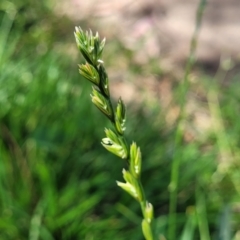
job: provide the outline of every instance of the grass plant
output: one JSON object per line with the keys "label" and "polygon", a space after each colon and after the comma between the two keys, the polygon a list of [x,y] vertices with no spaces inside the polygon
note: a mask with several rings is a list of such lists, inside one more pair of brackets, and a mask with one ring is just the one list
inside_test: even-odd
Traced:
{"label": "grass plant", "polygon": [[[117,155],[108,154],[96,140],[102,138],[103,129],[106,125],[108,135],[113,132],[110,137],[117,137],[134,136],[141,150],[144,161],[141,167],[141,178],[146,196],[150,197],[154,208],[154,239],[165,239],[169,234],[169,229],[174,228],[175,239],[186,240],[240,240],[240,217],[239,213],[240,191],[239,136],[240,130],[239,117],[240,113],[239,104],[240,78],[239,63],[234,61],[227,68],[223,58],[216,75],[194,60],[194,71],[190,64],[186,89],[182,84],[175,84],[175,79],[171,74],[165,74],[171,86],[170,93],[172,97],[170,105],[162,111],[161,101],[154,96],[150,104],[143,101],[140,107],[128,103],[128,114],[127,129],[123,131],[121,122],[123,101],[115,103],[111,98],[114,118],[108,114],[106,122],[105,113],[97,115],[94,104],[88,104],[90,85],[76,70],[76,59],[69,52],[68,43],[75,48],[71,30],[76,23],[66,26],[65,18],[57,18],[46,6],[46,2],[38,2],[37,8],[33,8],[35,2],[2,0],[0,4],[0,167],[0,240],[7,240],[83,240],[123,240],[128,239],[139,240],[143,239],[141,223],[143,219],[139,201],[134,201],[130,195],[121,193],[112,179],[122,179],[122,167],[132,174],[130,158],[117,161],[118,155],[122,157],[125,152],[131,157],[131,144],[124,140],[120,141],[128,150],[119,153],[119,147],[111,148]],[[116,61],[116,51],[122,61],[131,59],[132,54],[119,42],[110,41],[115,51],[105,49],[105,63],[111,73],[111,62]],[[141,68],[133,62],[127,67],[131,77],[127,79],[135,84],[133,80],[151,71],[148,66],[159,66],[159,58]],[[181,98],[184,95],[184,131],[178,123],[168,123],[168,117],[175,106],[179,107]],[[168,185],[172,182],[171,175],[174,166],[173,159],[177,160],[177,191],[169,193]],[[97,92],[91,95],[97,105],[99,93],[109,100],[107,93]],[[164,79],[160,75],[156,75],[156,88]],[[180,128],[181,141],[176,144],[176,131]],[[198,126],[197,120],[211,127],[205,129]],[[110,142],[107,135],[103,143],[107,147],[111,147]],[[194,105],[194,113],[188,111],[189,103]],[[170,201],[174,203],[173,211],[169,212]],[[190,132],[191,138],[186,138]]]}
{"label": "grass plant", "polygon": [[124,136],[126,117],[126,109],[121,97],[118,101],[116,109],[114,109],[110,93],[108,76],[104,67],[104,63],[102,59],[102,54],[106,39],[100,40],[98,33],[94,36],[91,31],[85,32],[79,27],[77,27],[75,33],[76,42],[79,49],[87,63],[79,65],[79,73],[94,85],[93,88],[91,98],[94,105],[109,119],[113,126],[113,129],[105,129],[106,137],[102,139],[102,145],[110,152],[125,160],[129,168],[122,171],[125,182],[119,182],[118,180],[116,184],[138,201],[141,207],[143,217],[142,224],[142,229],[145,239],[152,240],[153,236],[151,224],[153,219],[153,206],[146,199],[144,190],[141,181],[141,176],[142,160],[140,148],[134,142],[129,146]]}
{"label": "grass plant", "polygon": [[180,92],[179,96],[180,104],[180,111],[179,116],[177,122],[177,126],[174,143],[174,151],[172,164],[171,169],[171,178],[169,186],[170,197],[169,208],[168,238],[170,240],[176,239],[176,217],[178,185],[179,171],[179,166],[181,162],[181,156],[178,152],[179,147],[182,143],[184,131],[184,124],[186,117],[186,112],[185,108],[187,99],[187,95],[189,91],[189,75],[196,60],[196,55],[195,57],[197,47],[198,37],[201,25],[203,13],[206,5],[206,0],[200,0],[199,3],[196,16],[196,20],[195,29],[191,40],[190,47],[190,52],[187,61],[184,76],[179,88]]}

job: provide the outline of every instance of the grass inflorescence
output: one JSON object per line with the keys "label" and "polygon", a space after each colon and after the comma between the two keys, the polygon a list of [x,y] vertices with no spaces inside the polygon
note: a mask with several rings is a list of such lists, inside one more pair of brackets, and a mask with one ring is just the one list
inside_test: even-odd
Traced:
{"label": "grass inflorescence", "polygon": [[105,129],[106,137],[102,139],[102,145],[110,152],[125,160],[128,165],[128,169],[123,169],[122,173],[125,182],[121,182],[117,181],[117,185],[128,193],[139,202],[143,214],[142,229],[145,239],[152,240],[153,236],[151,225],[153,218],[153,206],[146,199],[143,187],[141,181],[141,170],[142,160],[140,148],[139,148],[134,141],[130,146],[128,145],[124,135],[126,120],[126,108],[121,97],[118,101],[116,109],[114,109],[110,93],[108,76],[104,66],[104,62],[102,59],[102,54],[104,47],[105,39],[101,40],[98,34],[94,35],[91,31],[85,33],[79,26],[75,32],[75,36],[78,48],[82,54],[87,63],[79,65],[79,73],[94,85],[91,96],[92,102],[111,122],[113,126],[113,129]]}

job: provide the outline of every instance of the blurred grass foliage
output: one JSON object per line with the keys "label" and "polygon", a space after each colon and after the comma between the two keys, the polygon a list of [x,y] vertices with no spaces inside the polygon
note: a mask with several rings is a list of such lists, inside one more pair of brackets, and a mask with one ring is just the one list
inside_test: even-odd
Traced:
{"label": "blurred grass foliage", "polygon": [[[90,103],[88,84],[78,75],[76,63],[70,57],[50,48],[60,38],[58,28],[53,27],[55,22],[60,21],[51,11],[51,2],[26,0],[13,2],[2,0],[0,6],[0,160],[0,239],[46,240],[59,239],[113,239],[117,240],[130,239],[142,239],[140,227],[137,229],[141,220],[138,204],[116,187],[115,180],[122,180],[121,171],[124,163],[102,149],[100,142],[107,122]],[[189,93],[195,96],[202,108],[206,109],[214,122],[212,130],[203,138],[194,138],[194,141],[183,141],[177,152],[180,161],[177,212],[177,234],[182,240],[201,239],[239,239],[239,215],[240,187],[239,142],[240,123],[238,119],[240,111],[239,107],[240,73],[236,72],[226,83],[207,75],[203,71],[195,83],[191,84]],[[143,154],[143,182],[147,195],[155,207],[157,235],[166,235],[169,198],[168,186],[170,181],[171,164],[174,150],[175,125],[169,126],[159,104],[146,110],[146,104],[138,108],[129,106],[128,117],[127,135],[138,142]],[[197,132],[190,115],[186,119],[185,125]],[[45,51],[36,51],[36,46],[40,43],[48,44]],[[61,18],[62,28],[70,23]],[[178,85],[174,84],[173,92],[178,92]],[[197,97],[200,88],[204,96]],[[173,105],[178,105],[178,99],[174,98]],[[104,58],[114,59],[114,54]],[[225,76],[226,72],[222,71],[219,76]],[[131,71],[136,73],[135,65]]]}

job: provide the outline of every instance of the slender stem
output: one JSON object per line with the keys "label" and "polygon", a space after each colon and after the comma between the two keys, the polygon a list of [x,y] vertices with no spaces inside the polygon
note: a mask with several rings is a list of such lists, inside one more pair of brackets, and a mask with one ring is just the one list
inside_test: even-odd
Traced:
{"label": "slender stem", "polygon": [[198,223],[199,227],[200,239],[203,240],[211,240],[210,235],[208,227],[208,220],[207,215],[205,198],[204,194],[200,188],[201,187],[197,186],[196,191],[196,210]]}
{"label": "slender stem", "polygon": [[140,203],[141,208],[143,217],[146,218],[145,213],[146,205],[147,203],[144,190],[140,179],[139,179],[138,183],[139,183],[140,188],[142,192],[143,199]]}
{"label": "slender stem", "polygon": [[185,114],[185,107],[187,98],[186,97],[189,86],[189,74],[195,62],[195,57],[198,39],[198,35],[201,25],[203,13],[206,5],[206,0],[200,0],[196,16],[196,20],[195,29],[191,40],[190,47],[190,52],[186,64],[184,77],[180,87],[180,98],[179,96],[180,104],[180,110],[179,117],[177,123],[177,127],[174,144],[174,149],[173,160],[171,170],[171,178],[169,187],[170,195],[169,211],[168,228],[168,240],[176,240],[176,213],[177,203],[178,181],[180,161],[180,156],[179,151],[183,137],[183,125],[186,118]]}

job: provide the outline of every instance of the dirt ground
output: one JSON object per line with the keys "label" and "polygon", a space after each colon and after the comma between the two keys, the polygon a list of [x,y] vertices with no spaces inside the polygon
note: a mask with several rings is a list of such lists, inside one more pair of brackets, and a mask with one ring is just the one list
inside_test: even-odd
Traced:
{"label": "dirt ground", "polygon": [[[86,1],[82,0],[74,0],[66,1],[62,0],[56,8],[58,13],[71,17],[75,22],[80,24],[84,21],[88,21],[91,28],[95,28],[109,39],[118,37],[121,42],[128,48],[137,52],[136,59],[141,63],[147,62],[149,58],[153,58],[161,56],[166,67],[174,67],[176,63],[184,61],[189,51],[189,43],[195,27],[195,18],[198,0],[136,0],[138,1],[130,0],[98,0],[90,0]],[[204,62],[211,64],[218,64],[220,57],[226,58],[230,57],[236,60],[240,59],[240,0],[208,0],[205,11],[201,31],[199,37],[199,43],[197,52],[198,60]]]}
{"label": "dirt ground", "polygon": [[[70,17],[78,25],[90,28],[99,31],[101,36],[107,37],[107,46],[117,39],[123,45],[125,49],[129,49],[134,55],[130,61],[133,61],[143,68],[149,66],[145,73],[137,73],[133,76],[129,76],[129,65],[133,62],[127,62],[127,59],[120,60],[115,64],[115,61],[108,64],[108,71],[111,82],[111,89],[113,96],[117,98],[121,95],[126,103],[140,101],[144,100],[145,104],[150,110],[153,102],[161,105],[164,115],[169,126],[175,123],[179,113],[179,107],[173,103],[173,81],[168,77],[175,75],[177,80],[182,80],[184,69],[184,64],[189,53],[190,43],[195,27],[196,12],[199,2],[198,0],[120,0],[87,0],[71,0],[67,1],[61,0],[56,8],[56,13]],[[203,18],[202,25],[198,38],[197,61],[205,70],[210,70],[214,75],[219,66],[220,60],[226,60],[233,59],[234,64],[238,68],[240,61],[240,0],[208,0]],[[202,139],[213,127],[213,121],[208,109],[199,101],[201,89],[196,93],[191,93],[188,97],[186,110],[188,114],[193,120],[191,126],[189,123],[184,137],[186,141],[190,141],[195,138]],[[158,67],[164,69],[168,74],[160,77],[151,73],[151,59],[155,59],[159,63]],[[203,98],[206,98],[204,90]],[[121,55],[117,57],[121,59]]]}

